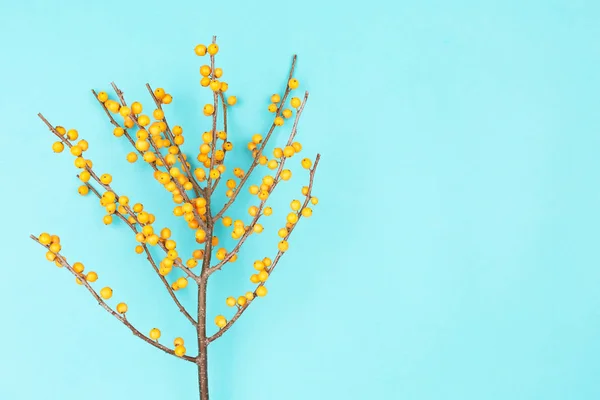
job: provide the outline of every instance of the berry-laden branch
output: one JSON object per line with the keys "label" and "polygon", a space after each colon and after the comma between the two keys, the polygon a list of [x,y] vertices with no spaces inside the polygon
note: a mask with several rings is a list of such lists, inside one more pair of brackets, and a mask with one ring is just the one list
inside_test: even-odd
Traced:
{"label": "berry-laden branch", "polygon": [[[149,251],[148,247],[145,243],[140,245],[145,253],[148,261],[167,290],[170,296],[173,300],[179,309],[182,314],[191,322],[194,327],[197,323],[194,319],[180,302],[175,294],[173,289],[164,276],[160,272],[159,268],[157,267],[156,262]],[[129,226],[132,230],[136,236],[139,232],[135,226],[131,223],[129,221],[126,216],[117,211],[116,210],[115,215],[122,220],[125,224]],[[100,194],[93,186],[86,182],[85,185],[100,199],[103,197]]]}
{"label": "berry-laden branch", "polygon": [[[101,290],[99,295],[87,281],[95,281],[97,278],[84,277],[81,272],[76,272],[73,266],[67,262],[66,258],[60,254],[60,247],[59,240],[53,239],[48,235],[46,240],[46,235],[38,237],[30,235],[31,239],[37,242],[48,250],[47,257],[48,261],[54,261],[62,267],[64,267],[76,277],[77,283],[83,285],[92,295],[96,300],[100,306],[131,330],[133,334],[153,346],[169,354],[180,357],[187,361],[196,362],[196,357],[192,357],[184,355],[177,355],[175,351],[159,343],[160,332],[156,338],[150,338],[143,334],[128,321],[126,317],[127,307],[126,303],[120,303],[117,307],[121,312],[114,311],[104,300],[112,297],[112,289],[106,287]],[[59,250],[53,251],[53,246],[57,246]],[[157,336],[152,330],[150,334]],[[93,273],[91,271],[88,275]]]}
{"label": "berry-laden branch", "polygon": [[[211,336],[207,336],[207,289],[210,276],[226,264],[235,262],[243,245],[251,235],[264,232],[261,218],[271,216],[274,210],[265,203],[278,186],[292,177],[290,162],[303,148],[296,140],[299,121],[308,99],[308,91],[302,99],[296,97],[288,98],[300,83],[293,76],[297,59],[294,54],[286,86],[282,94],[273,94],[268,109],[275,117],[265,136],[254,134],[247,146],[253,157],[247,172],[237,167],[232,169],[233,176],[228,180],[225,157],[235,147],[229,136],[228,121],[232,113],[229,108],[237,104],[237,96],[225,95],[229,85],[222,80],[223,70],[216,65],[219,47],[214,36],[211,45],[197,45],[194,52],[199,56],[209,55],[209,62],[200,67],[201,86],[211,89],[212,101],[203,107],[202,114],[210,119],[210,126],[201,136],[202,141],[196,159],[201,164],[194,166],[183,151],[184,138],[182,126],[168,124],[164,108],[174,100],[162,87],[146,86],[153,103],[151,112],[145,113],[143,105],[137,101],[127,104],[123,91],[111,82],[116,99],[110,99],[106,91],[92,92],[108,117],[116,137],[125,137],[135,150],[126,155],[127,162],[134,163],[141,159],[153,169],[153,176],[172,196],[174,215],[184,219],[201,248],[194,250],[185,263],[169,228],[155,229],[155,216],[140,203],[131,204],[127,196],[120,195],[113,188],[111,174],[96,174],[97,169],[85,155],[89,145],[75,130],[52,125],[40,112],[39,117],[58,139],[51,147],[57,154],[66,149],[75,157],[75,165],[79,170],[77,177],[82,183],[78,190],[82,196],[92,192],[105,210],[103,224],[111,224],[114,216],[130,228],[136,240],[135,253],[143,254],[183,316],[195,327],[198,356],[187,356],[183,338],[176,337],[172,349],[157,341],[162,333],[155,327],[145,336],[126,319],[127,305],[121,302],[113,310],[106,301],[112,297],[112,289],[107,286],[96,292],[91,284],[99,279],[96,272],[83,273],[84,268],[82,263],[69,264],[61,254],[60,238],[46,233],[30,237],[47,248],[46,258],[74,274],[77,283],[86,287],[101,306],[143,340],[166,352],[196,364],[200,400],[209,400],[208,377],[208,345],[228,331],[256,298],[267,295],[265,283],[289,246],[288,241],[299,220],[313,215],[309,203],[316,206],[318,199],[312,195],[314,178],[320,158],[318,153],[313,163],[308,157],[301,160],[300,165],[309,172],[309,185],[303,187],[304,202],[293,200],[284,226],[277,233],[280,239],[274,259],[266,258],[254,262],[253,267],[258,272],[250,276],[250,281],[258,286],[239,298],[227,297],[226,305],[238,308],[229,321],[222,314],[213,319],[219,330]],[[263,175],[261,184],[252,184],[247,189],[260,200],[247,210],[251,218],[248,223],[225,215],[237,198],[252,173],[257,174],[261,166],[274,172]],[[267,153],[267,146],[271,141],[296,112],[285,148],[274,147],[272,159]],[[195,317],[183,306],[175,292],[189,287],[196,288],[197,308]],[[220,239],[215,234],[215,225],[220,221],[226,228],[231,227],[231,237],[238,242],[230,250],[219,246]],[[225,194],[229,199],[215,215],[211,207],[220,181],[226,182]],[[173,268],[179,268],[186,275],[173,279],[168,277]],[[150,251],[154,245],[162,250],[157,256]],[[220,106],[222,114],[222,122],[218,117]],[[200,263],[199,272],[192,271]],[[196,285],[187,285],[191,279]]]}
{"label": "berry-laden branch", "polygon": [[[239,318],[249,306],[257,296],[261,297],[266,294],[264,284],[264,282],[261,282],[254,291],[251,296],[245,296],[246,300],[242,302],[242,306],[238,304],[238,309],[234,316],[216,333],[209,338],[208,341],[210,343],[222,336]],[[311,198],[312,191],[315,172],[320,159],[320,154],[317,154],[314,164],[310,172],[309,184],[304,203],[301,208],[296,214],[299,220],[302,216],[302,211],[306,210]],[[272,272],[285,252],[285,250],[280,249],[276,255],[270,267],[265,267],[264,269],[270,276]],[[287,242],[297,224],[294,224],[289,230],[283,241]]]}

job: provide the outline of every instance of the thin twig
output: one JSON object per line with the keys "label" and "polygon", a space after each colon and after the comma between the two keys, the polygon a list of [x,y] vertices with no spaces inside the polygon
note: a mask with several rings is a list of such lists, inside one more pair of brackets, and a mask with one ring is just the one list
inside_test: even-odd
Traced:
{"label": "thin twig", "polygon": [[[92,295],[95,298],[99,305],[121,322],[132,331],[133,334],[151,345],[169,354],[190,362],[196,362],[197,357],[186,356],[178,357],[173,350],[153,340],[142,333],[130,323],[124,315],[117,312],[110,307],[106,303],[90,285],[82,274],[75,272],[73,268],[62,255],[57,253],[56,256],[64,267],[72,273]],[[36,236],[30,234],[30,238],[48,250],[49,246],[42,244]]]}
{"label": "thin twig", "polygon": [[[181,303],[176,296],[173,290],[164,276],[160,272],[146,244],[144,243],[141,245],[147,255],[147,259],[163,283],[169,294],[180,310],[189,321],[195,326],[196,322]],[[118,211],[115,211],[115,215],[116,215],[131,228],[136,235],[138,232],[134,225],[130,223],[128,219]],[[97,192],[95,188],[87,182],[85,182],[86,186],[99,198],[102,196]]]}
{"label": "thin twig", "polygon": [[[214,218],[215,221],[222,217],[227,210],[234,202],[246,182],[254,169],[258,164],[259,159],[269,140],[276,126],[274,122],[273,122],[262,144],[256,153],[254,160],[246,173],[233,193],[229,200],[217,214]],[[277,110],[276,117],[280,115],[285,101],[292,89],[289,86],[288,82],[292,78],[297,58],[294,54],[288,80],[286,83],[286,89],[280,105]]]}
{"label": "thin twig", "polygon": [[[253,293],[254,295],[253,299],[247,301],[244,305],[239,307],[235,314],[227,323],[224,327],[207,339],[209,344],[223,335],[231,327],[250,305],[256,297],[256,288]],[[297,213],[299,220],[302,216],[302,210],[307,207],[308,203],[310,202],[314,179],[314,177],[320,158],[320,154],[317,154],[314,164],[310,172],[310,175],[308,189],[303,205]],[[269,277],[283,255],[285,253],[279,250],[271,265],[268,269]],[[298,221],[290,228],[288,233],[283,240],[288,240],[294,229],[298,224]],[[264,282],[262,282],[256,287],[264,286]]]}
{"label": "thin twig", "polygon": [[[178,156],[179,159],[185,174],[192,184],[196,197],[200,197],[202,190],[199,184],[195,179],[195,178],[188,167],[188,164],[183,154],[179,145],[175,144],[174,139],[174,135],[167,121],[166,116],[164,116],[162,120],[166,126],[166,133],[168,137],[172,144],[176,146],[179,150]],[[163,110],[161,101],[156,97],[150,85],[146,82],[146,87],[154,101],[157,108]]]}
{"label": "thin twig", "polygon": [[[250,224],[247,230],[239,240],[234,249],[227,254],[224,259],[214,266],[209,269],[208,273],[209,275],[222,268],[239,250],[246,240],[253,232],[254,227],[262,215],[262,211],[265,204],[268,199],[268,196],[267,199],[262,200],[258,208],[256,215]],[[308,98],[308,93],[306,91],[303,102],[297,111],[292,129],[288,141],[288,146],[292,143],[297,131],[298,123]],[[283,156],[280,161],[279,166],[274,178],[274,183],[269,189],[269,195],[273,192],[280,181],[280,177],[287,157]]]}

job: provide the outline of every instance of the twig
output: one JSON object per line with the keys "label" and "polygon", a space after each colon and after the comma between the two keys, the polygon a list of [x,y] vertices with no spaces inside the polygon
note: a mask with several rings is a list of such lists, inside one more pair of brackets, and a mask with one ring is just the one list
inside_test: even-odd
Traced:
{"label": "twig", "polygon": [[[261,201],[256,215],[250,224],[248,229],[239,240],[237,244],[232,251],[227,254],[224,259],[214,266],[209,269],[208,273],[209,275],[222,268],[239,250],[246,240],[253,232],[253,228],[261,217],[263,208],[268,198]],[[298,108],[288,142],[288,146],[292,143],[297,131],[298,123],[308,98],[308,93],[306,91],[302,105]],[[283,170],[284,164],[287,159],[284,155],[280,161],[279,166],[274,178],[274,183],[269,189],[269,195],[273,192],[280,181],[280,176]]]}
{"label": "twig", "polygon": [[[196,197],[200,197],[202,190],[199,184],[189,169],[186,161],[179,145],[175,144],[174,139],[174,135],[167,121],[166,116],[164,116],[162,120],[166,126],[166,133],[169,139],[173,145],[177,146],[179,150],[178,157],[183,168],[184,172],[192,184],[193,186]],[[146,82],[146,87],[154,101],[157,108],[163,110],[161,101],[156,97],[150,85]]]}
{"label": "twig", "polygon": [[[173,290],[164,276],[160,272],[146,244],[141,244],[141,245],[147,255],[147,259],[163,283],[169,294],[180,310],[189,321],[195,326],[196,322],[193,318],[187,311],[184,306],[180,303]],[[119,212],[115,210],[115,215],[116,215],[131,228],[133,232],[137,234],[138,232],[134,225],[130,223],[126,217]],[[85,182],[86,186],[99,198],[102,196],[87,182]],[[134,219],[136,217],[133,215]]]}
{"label": "twig", "polygon": [[[117,192],[108,184],[104,184],[91,168],[86,165],[85,170],[89,172],[92,178],[101,186],[107,191],[112,191],[118,198]],[[48,121],[41,113],[38,115],[55,135],[61,139],[69,148],[72,147],[71,142],[60,134]],[[196,281],[198,280],[198,276],[197,276],[188,268],[184,264],[180,262],[175,261],[174,265],[176,266],[186,273],[186,275]],[[161,247],[166,254],[168,251],[163,243],[159,242],[159,247]],[[128,212],[135,218],[135,214],[133,212],[128,206],[124,206]],[[136,222],[139,223],[139,222],[136,218]]]}
{"label": "twig", "polygon": [[[115,311],[109,306],[106,303],[91,286],[87,281],[84,276],[74,271],[72,267],[62,255],[56,253],[56,256],[64,267],[66,267],[87,289],[97,301],[99,305],[121,322],[132,331],[133,334],[151,345],[169,354],[190,362],[196,362],[197,357],[184,356],[180,357],[177,356],[174,351],[144,335],[130,323],[124,315]],[[47,249],[50,247],[42,244],[36,236],[30,234],[30,238]]]}
{"label": "twig", "polygon": [[[148,140],[155,152],[157,156],[162,163],[166,170],[169,171],[169,166],[164,157],[157,146],[152,139],[153,138],[148,138]],[[192,203],[187,194],[185,188],[181,185],[177,179],[173,179],[173,181],[186,202]],[[193,206],[193,212],[196,219],[199,225],[205,230],[207,229],[206,225],[199,214],[194,203]],[[114,82],[110,85],[112,85],[123,105],[126,104],[124,99],[123,92],[118,88]],[[132,119],[139,129],[145,129],[139,122],[137,117],[133,113],[128,116]]]}
{"label": "twig", "polygon": [[[276,126],[274,122],[273,122],[261,146],[258,150],[252,163],[248,170],[233,193],[229,200],[217,214],[214,218],[215,221],[222,217],[227,210],[234,202],[246,182],[254,169],[258,164],[259,159],[269,140]],[[285,101],[291,90],[288,83],[290,78],[292,78],[297,57],[294,54],[288,80],[286,83],[286,89],[280,105],[277,110],[276,116],[279,116],[282,110]]]}
{"label": "twig", "polygon": [[[223,335],[231,327],[250,305],[256,297],[256,290],[255,288],[253,300],[249,299],[244,305],[239,307],[235,314],[227,323],[224,327],[207,339],[209,344]],[[311,198],[315,172],[320,159],[320,154],[317,154],[313,167],[310,172],[309,185],[305,200],[302,207],[297,213],[299,220],[302,216],[301,211],[306,208]],[[269,277],[284,253],[285,252],[279,251],[273,261],[272,264],[268,269]],[[288,240],[294,229],[298,224],[297,221],[290,229],[284,240]],[[264,286],[264,282],[262,282],[256,287]]]}

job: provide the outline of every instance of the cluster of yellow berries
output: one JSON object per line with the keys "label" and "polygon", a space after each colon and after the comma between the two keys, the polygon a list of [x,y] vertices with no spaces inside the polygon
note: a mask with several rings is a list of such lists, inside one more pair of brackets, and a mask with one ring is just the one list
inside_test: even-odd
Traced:
{"label": "cluster of yellow berries", "polygon": [[[229,227],[233,226],[231,237],[236,240],[242,239],[240,238],[251,229],[252,229],[254,233],[262,233],[264,229],[262,225],[256,222],[253,227],[249,226],[246,226],[242,220],[234,220],[228,216],[224,216],[222,219],[222,223],[225,227]],[[255,206],[251,206],[248,210],[249,215],[253,217],[258,216],[259,208]],[[263,210],[263,214],[268,216],[272,214],[272,207],[267,207]]]}
{"label": "cluster of yellow berries", "polygon": [[163,185],[166,190],[172,194],[173,201],[178,204],[183,203],[186,197],[185,191],[193,189],[193,184],[186,174],[181,172],[179,168],[175,167],[171,167],[168,172],[155,170],[154,177],[157,181]]}
{"label": "cluster of yellow berries", "polygon": [[[274,125],[279,126],[283,126],[285,119],[290,119],[293,115],[292,110],[287,108],[282,109],[284,105],[282,102],[282,97],[278,94],[273,94],[270,99],[271,102],[267,108],[269,112],[277,114],[274,120]],[[297,97],[292,97],[290,101],[290,106],[293,108],[298,109],[302,104],[301,100]],[[299,87],[299,82],[296,78],[291,78],[288,82],[288,86],[290,90],[295,89]]]}
{"label": "cluster of yellow berries", "polygon": [[[43,232],[39,235],[38,239],[40,243],[48,248],[46,255],[47,260],[55,263],[58,267],[63,267],[62,257],[59,253],[61,249],[60,240],[59,236]],[[73,271],[77,276],[76,279],[76,284],[83,285],[82,279],[90,283],[98,281],[98,275],[95,271],[90,271],[84,274],[85,268],[84,264],[80,262],[75,262],[71,267]],[[104,287],[99,292],[100,297],[106,300],[110,299],[113,294],[113,290],[109,287]],[[126,313],[128,308],[126,303],[119,303],[117,306],[117,312],[122,313]]]}
{"label": "cluster of yellow berries", "polygon": [[[133,102],[130,107],[121,105],[116,101],[108,99],[108,93],[100,92],[97,97],[111,113],[121,115],[124,119],[124,128],[132,128],[137,124],[139,128],[136,133],[134,145],[138,153],[134,152],[127,153],[126,160],[132,163],[137,162],[139,153],[145,162],[163,167],[166,163],[169,168],[176,164],[178,154],[185,159],[185,155],[180,153],[179,146],[184,143],[183,128],[176,125],[171,131],[172,137],[168,134],[168,128],[165,118],[164,111],[160,108],[156,108],[152,113],[153,123],[150,116],[142,113],[144,108],[140,102]],[[173,97],[162,88],[156,88],[153,95],[163,104],[170,104]],[[116,126],[112,133],[117,137],[125,136],[126,130],[120,126]],[[168,149],[168,153],[163,156],[158,151],[163,148]]]}
{"label": "cluster of yellow berries", "polygon": [[[181,357],[185,355],[186,351],[186,349],[184,345],[184,339],[180,337],[178,337],[174,339],[174,353],[179,357]],[[158,340],[161,336],[162,335],[160,329],[156,328],[152,328],[149,333],[149,337],[153,340],[158,341]]]}
{"label": "cluster of yellow berries", "polygon": [[[214,92],[218,92],[225,93],[228,89],[228,83],[219,80],[223,74],[223,70],[220,68],[214,68],[214,70],[208,65],[202,65],[200,68],[200,74],[202,77],[200,81],[201,86],[210,88]],[[214,43],[207,46],[200,44],[195,47],[195,53],[199,56],[204,56],[208,53],[212,59],[218,52],[219,48],[217,44]],[[215,110],[213,104],[206,104],[203,108],[204,115],[209,116],[213,115]],[[231,106],[235,105],[238,99],[234,96],[229,96],[227,99],[227,104]]]}
{"label": "cluster of yellow berries", "polygon": [[[220,149],[215,148],[214,159],[214,163],[218,166],[214,169],[208,172],[211,179],[217,179],[226,169],[223,163],[226,152],[233,150],[233,144],[227,140],[227,133],[223,131],[218,131],[216,135],[217,140],[221,139],[223,142]],[[201,137],[203,142],[199,147],[199,152],[197,158],[197,160],[203,164],[205,168],[211,168],[211,155],[213,136],[212,132],[203,132]],[[206,178],[206,172],[202,169],[198,169],[194,171],[196,176],[201,182]]]}

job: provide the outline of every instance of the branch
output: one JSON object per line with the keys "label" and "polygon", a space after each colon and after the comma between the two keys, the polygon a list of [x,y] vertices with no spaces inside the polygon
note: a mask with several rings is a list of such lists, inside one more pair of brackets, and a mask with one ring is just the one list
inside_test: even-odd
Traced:
{"label": "branch", "polygon": [[[210,203],[211,185],[212,179],[210,173],[213,169],[215,164],[215,154],[217,139],[218,139],[217,132],[218,103],[218,96],[217,91],[213,91],[213,103],[212,128],[211,158],[210,166],[206,189],[207,193],[207,209],[210,209]],[[210,56],[211,70],[211,75],[213,79],[216,79],[214,71],[215,67],[215,56],[211,54]],[[213,36],[212,44],[216,43],[216,36]]]}
{"label": "branch", "polygon": [[[118,197],[119,197],[116,191],[108,184],[102,183],[100,179],[90,167],[86,166],[86,171],[88,171],[93,179],[101,186],[107,191],[113,192]],[[61,135],[56,130],[47,120],[41,113],[37,115],[45,122],[45,123],[56,136],[60,138],[69,148],[73,146],[70,141]],[[197,281],[198,277],[186,266],[180,261],[175,261],[174,265],[182,270],[192,279]],[[128,206],[124,206],[128,213],[135,218],[136,218],[136,222],[142,225],[137,219],[135,215],[132,210]],[[159,242],[159,246],[160,246],[166,254],[168,251],[163,243]]]}
{"label": "branch", "polygon": [[[161,152],[154,142],[150,136],[148,140],[155,152],[157,156],[162,163],[168,174],[169,166]],[[186,202],[192,203],[187,194],[185,188],[181,185],[177,179],[173,179],[173,181],[183,197]],[[205,225],[194,204],[193,211],[194,215],[202,229],[207,230],[206,223]],[[126,105],[122,91],[118,88],[114,82],[110,83],[117,94],[122,104],[122,105]],[[139,128],[145,130],[143,126],[139,124],[138,118],[133,113],[129,116]]]}
{"label": "branch", "polygon": [[[248,230],[243,234],[238,243],[230,253],[216,265],[208,270],[209,275],[222,268],[239,250],[246,240],[253,232],[254,227],[262,215],[262,211],[265,204],[268,199],[268,196],[267,199],[261,201],[256,215],[250,224]],[[297,131],[298,123],[308,98],[308,92],[305,92],[304,101],[298,109],[287,145],[292,143]],[[280,176],[287,158],[283,156],[280,161],[278,169],[274,178],[274,183],[269,189],[269,195],[273,192],[280,181]]]}
{"label": "branch", "polygon": [[[166,126],[166,133],[171,143],[176,146],[180,149],[178,154],[180,162],[185,173],[188,178],[193,186],[196,197],[200,197],[202,189],[191,172],[188,167],[187,162],[183,156],[179,145],[175,144],[174,139],[174,135],[167,121],[166,116],[164,116],[162,120]],[[157,99],[150,85],[146,82],[146,87],[154,101],[157,108],[162,110],[162,105],[161,101]]]}
{"label": "branch", "polygon": [[[152,256],[146,244],[141,244],[147,256],[147,259],[163,283],[169,294],[180,310],[184,315],[192,324],[192,325],[196,326],[196,322],[193,318],[187,311],[184,306],[180,303],[173,290],[164,276],[160,273],[155,261]],[[126,217],[119,212],[115,210],[115,215],[116,215],[131,228],[133,232],[137,234],[138,232],[134,225],[130,223]],[[101,196],[96,189],[87,182],[85,184],[99,199]],[[134,218],[136,216],[132,215]]]}
{"label": "branch", "polygon": [[[253,300],[248,300],[244,305],[239,307],[234,316],[229,320],[225,326],[213,335],[207,339],[209,344],[223,335],[237,320],[257,297],[255,288]],[[299,220],[302,216],[301,211],[307,206],[311,198],[315,172],[320,159],[320,154],[317,154],[314,165],[310,172],[310,177],[308,191],[303,205],[297,213]],[[272,263],[271,267],[267,269],[269,276],[277,265],[284,253],[285,252],[279,251]],[[284,240],[288,240],[298,223],[297,221],[290,229]],[[264,282],[262,282],[256,287],[264,286]]]}
{"label": "branch", "polygon": [[[258,165],[258,161],[270,138],[276,126],[274,122],[273,122],[260,148],[259,148],[253,161],[247,172],[241,180],[239,184],[233,193],[230,199],[217,214],[214,218],[214,222],[221,218],[228,208],[232,205],[254,169]],[[285,101],[292,89],[288,86],[289,79],[293,78],[293,74],[297,57],[294,54],[288,80],[286,83],[286,89],[280,105],[277,110],[276,115],[277,117],[281,114]]]}
{"label": "branch", "polygon": [[[91,90],[96,99],[101,105],[105,112],[109,118],[110,122],[116,127],[118,127],[124,130],[124,135],[128,140],[135,149],[135,141],[134,141],[129,133],[126,128],[122,127],[114,118],[103,102],[98,99],[98,95],[95,90]],[[136,147],[136,150],[139,154],[143,156],[143,152],[139,151]],[[152,164],[153,169],[157,170],[157,168],[152,162],[151,166]]]}
{"label": "branch", "polygon": [[[174,351],[163,345],[151,339],[143,334],[137,329],[127,320],[126,316],[115,311],[109,306],[106,303],[91,286],[83,276],[74,271],[72,267],[63,256],[57,253],[56,255],[60,262],[65,267],[81,282],[97,301],[99,305],[121,322],[132,331],[133,334],[151,345],[173,356],[184,359],[190,362],[196,362],[197,357],[184,356],[180,357],[177,356]],[[49,246],[43,245],[35,235],[30,235],[31,239],[35,241],[48,250]]]}

